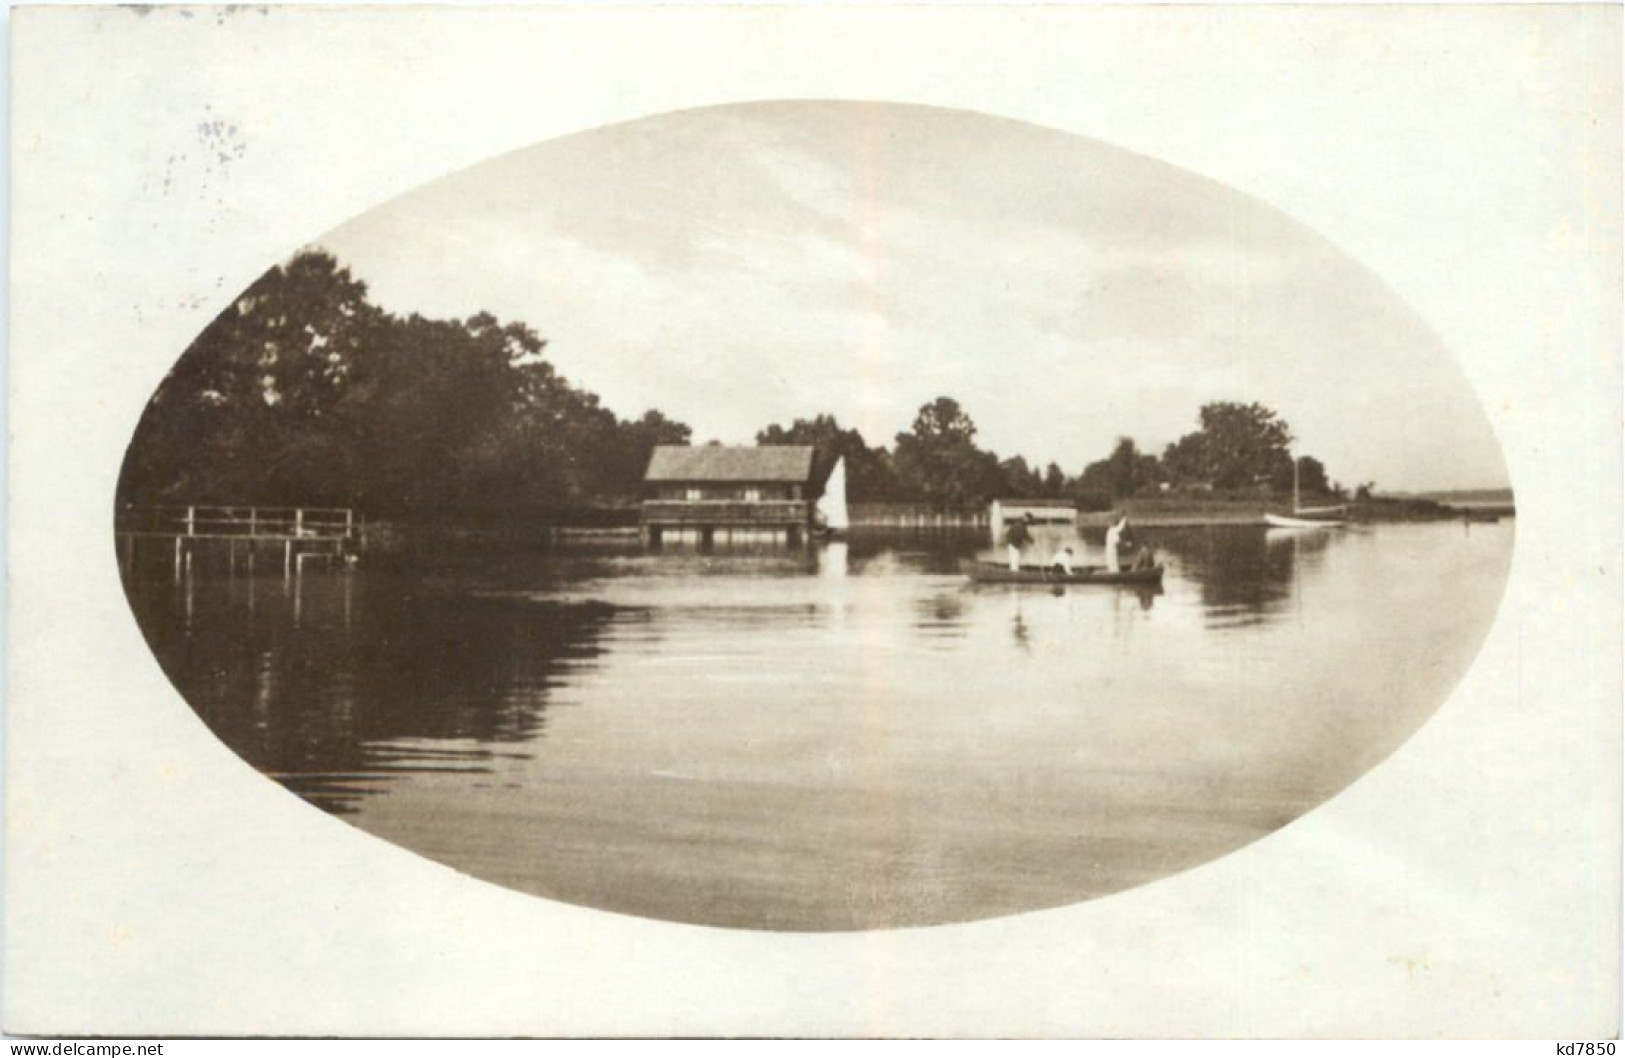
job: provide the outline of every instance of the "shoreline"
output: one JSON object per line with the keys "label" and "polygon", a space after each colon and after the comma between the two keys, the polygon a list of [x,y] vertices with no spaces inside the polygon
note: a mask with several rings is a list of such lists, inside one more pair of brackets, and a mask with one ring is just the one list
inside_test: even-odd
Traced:
{"label": "shoreline", "polygon": [[[366,523],[367,550],[378,555],[405,555],[439,551],[517,551],[629,546],[639,543],[641,528],[635,524],[576,524],[540,518],[522,518],[507,522],[382,520]],[[1078,512],[1077,529],[1099,533],[1125,516],[1134,527],[1149,529],[1264,527],[1265,512],[1281,513],[1286,506],[1275,500],[1178,500],[1149,497],[1126,500],[1109,511]],[[1422,498],[1380,498],[1348,503],[1348,522],[1356,524],[1516,518],[1516,506],[1508,503],[1446,503]],[[882,517],[867,518],[859,506],[848,532],[855,535],[987,534],[987,521],[973,518],[968,510],[943,510],[940,517],[898,518],[888,509]]]}

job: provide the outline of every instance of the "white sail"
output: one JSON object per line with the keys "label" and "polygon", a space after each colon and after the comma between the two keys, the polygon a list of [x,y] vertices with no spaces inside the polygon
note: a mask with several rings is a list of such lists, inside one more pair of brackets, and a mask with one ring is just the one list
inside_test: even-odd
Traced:
{"label": "white sail", "polygon": [[847,505],[846,478],[843,459],[838,459],[827,480],[823,494],[816,505],[823,526],[833,531],[842,531],[848,529],[850,524]]}

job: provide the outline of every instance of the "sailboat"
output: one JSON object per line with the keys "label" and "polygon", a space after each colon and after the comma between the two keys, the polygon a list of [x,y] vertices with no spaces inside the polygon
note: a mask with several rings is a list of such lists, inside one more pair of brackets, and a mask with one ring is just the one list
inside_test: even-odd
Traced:
{"label": "sailboat", "polygon": [[844,458],[838,458],[826,481],[824,491],[815,505],[813,534],[826,537],[844,535],[850,527],[850,522],[847,502],[846,475],[844,467]]}
{"label": "sailboat", "polygon": [[1295,457],[1293,463],[1294,478],[1293,499],[1293,516],[1278,515],[1266,512],[1263,516],[1267,527],[1282,529],[1307,529],[1314,530],[1346,527],[1347,519],[1340,517],[1322,517],[1326,515],[1342,515],[1347,509],[1342,505],[1305,508],[1300,504],[1300,465]]}

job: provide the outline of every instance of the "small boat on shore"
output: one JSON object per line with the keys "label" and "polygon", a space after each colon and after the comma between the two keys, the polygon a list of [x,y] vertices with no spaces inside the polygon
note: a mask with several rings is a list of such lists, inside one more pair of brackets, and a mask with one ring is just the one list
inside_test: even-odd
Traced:
{"label": "small boat on shore", "polygon": [[974,581],[985,583],[1008,583],[1102,585],[1132,585],[1145,586],[1160,585],[1165,567],[1157,565],[1147,569],[1122,569],[1115,572],[1103,566],[1076,566],[1071,574],[1059,574],[1051,567],[1024,564],[1019,570],[1011,570],[1007,564],[995,562],[964,559],[960,561],[960,571]]}
{"label": "small boat on shore", "polygon": [[1293,467],[1293,512],[1291,516],[1266,513],[1262,516],[1267,527],[1276,529],[1315,530],[1339,528],[1346,526],[1346,507],[1342,505],[1312,508],[1301,506],[1300,487],[1300,463],[1295,457],[1292,461]]}
{"label": "small boat on shore", "polygon": [[1345,519],[1323,518],[1308,518],[1294,517],[1265,513],[1263,517],[1267,527],[1282,529],[1327,529],[1344,527],[1347,523]]}

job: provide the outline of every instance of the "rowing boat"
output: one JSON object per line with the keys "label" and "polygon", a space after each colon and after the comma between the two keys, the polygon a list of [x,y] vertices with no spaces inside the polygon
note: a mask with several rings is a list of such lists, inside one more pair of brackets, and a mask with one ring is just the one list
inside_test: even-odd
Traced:
{"label": "rowing boat", "polygon": [[976,582],[997,583],[1069,584],[1090,585],[1159,585],[1162,579],[1164,566],[1157,565],[1147,569],[1125,569],[1113,571],[1103,566],[1076,566],[1071,574],[1060,574],[1051,567],[1024,564],[1019,570],[1012,570],[1005,564],[994,562],[965,559],[960,561],[960,570]]}

